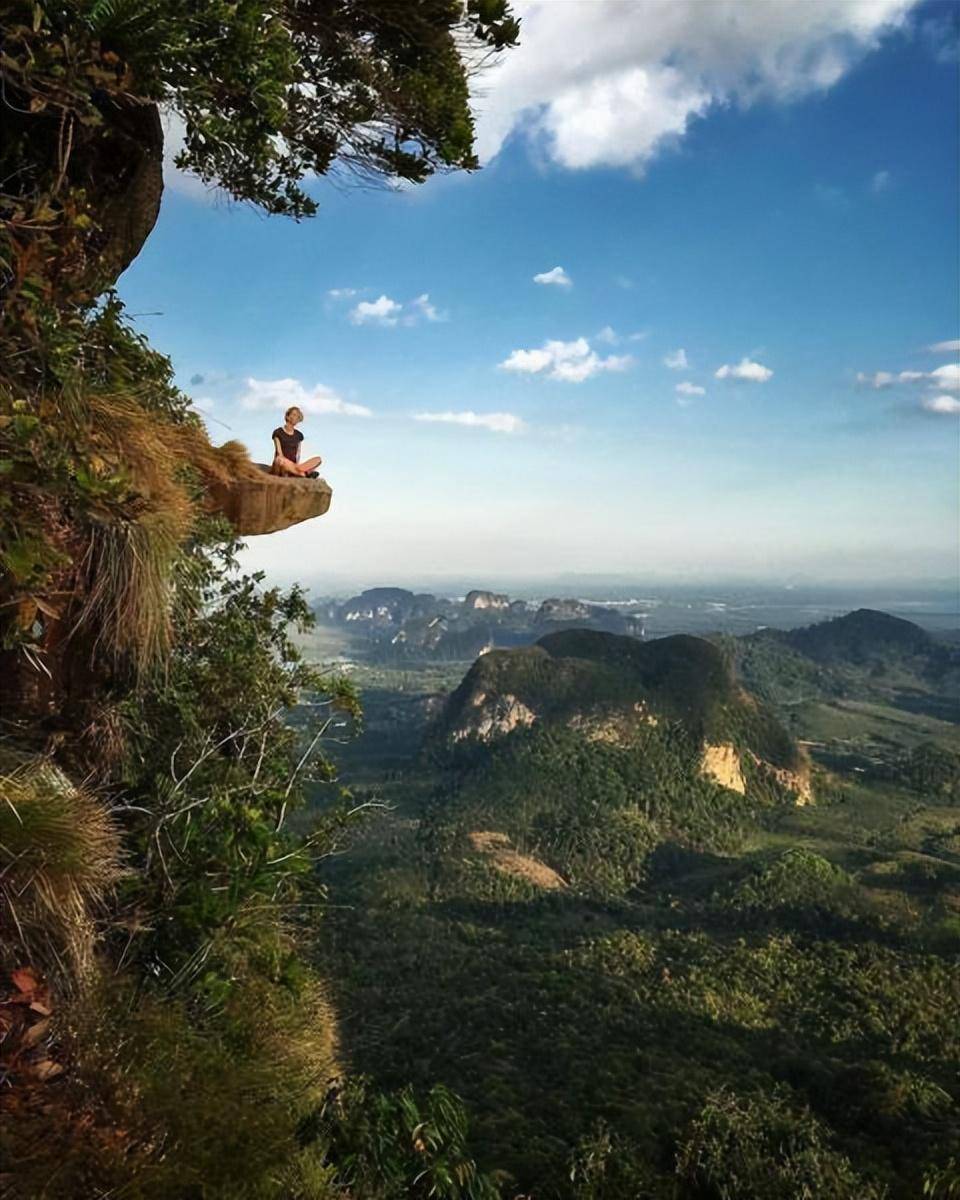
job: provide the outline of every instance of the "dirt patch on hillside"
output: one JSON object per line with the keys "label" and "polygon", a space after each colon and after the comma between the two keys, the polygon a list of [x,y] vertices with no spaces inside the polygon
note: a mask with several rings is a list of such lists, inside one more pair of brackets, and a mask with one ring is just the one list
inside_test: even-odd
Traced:
{"label": "dirt patch on hillside", "polygon": [[487,856],[498,870],[518,878],[522,878],[546,890],[556,890],[565,888],[566,884],[562,877],[550,867],[534,858],[520,853],[512,846],[506,834],[495,831],[473,831],[468,836],[471,846],[477,851]]}

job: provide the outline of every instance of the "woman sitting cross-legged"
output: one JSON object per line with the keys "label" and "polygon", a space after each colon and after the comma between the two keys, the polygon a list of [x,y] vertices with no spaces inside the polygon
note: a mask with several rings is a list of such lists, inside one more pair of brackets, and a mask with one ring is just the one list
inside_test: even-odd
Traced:
{"label": "woman sitting cross-legged", "polygon": [[271,470],[273,475],[287,475],[301,477],[317,478],[316,468],[322,463],[321,456],[312,457],[301,463],[299,459],[304,435],[295,427],[304,420],[304,415],[300,408],[294,406],[285,411],[284,425],[274,430],[272,436],[275,452]]}

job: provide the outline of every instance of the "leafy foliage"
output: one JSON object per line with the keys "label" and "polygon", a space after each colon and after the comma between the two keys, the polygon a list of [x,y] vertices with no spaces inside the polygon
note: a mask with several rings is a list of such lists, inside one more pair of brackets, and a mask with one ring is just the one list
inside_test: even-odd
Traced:
{"label": "leafy foliage", "polygon": [[742,1097],[721,1089],[709,1096],[678,1156],[677,1172],[690,1194],[712,1200],[737,1200],[748,1195],[753,1200],[804,1200],[808,1197],[829,1196],[838,1200],[879,1200],[885,1193],[859,1176],[846,1158],[829,1148],[820,1125],[809,1111],[795,1111],[785,1096],[779,1093]]}
{"label": "leafy foliage", "polygon": [[375,1200],[404,1200],[408,1197],[428,1197],[443,1200],[495,1200],[501,1194],[489,1176],[481,1174],[466,1153],[467,1120],[463,1104],[447,1088],[436,1084],[420,1103],[410,1086],[391,1094],[371,1092],[368,1081],[354,1077],[341,1088],[333,1088],[317,1111],[301,1122],[300,1139],[309,1143],[319,1138],[326,1156],[335,1167],[338,1181],[356,1194]]}

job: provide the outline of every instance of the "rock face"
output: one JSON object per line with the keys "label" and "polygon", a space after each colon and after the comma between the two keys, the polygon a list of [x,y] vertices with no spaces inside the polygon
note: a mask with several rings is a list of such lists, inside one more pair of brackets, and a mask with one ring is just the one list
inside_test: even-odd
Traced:
{"label": "rock face", "polygon": [[454,731],[452,737],[454,742],[475,738],[486,743],[507,734],[519,727],[528,727],[536,721],[538,715],[515,696],[508,693],[490,695],[481,691],[474,694],[470,699],[471,709],[470,718]]}
{"label": "rock face", "polygon": [[208,488],[212,510],[224,516],[241,536],[252,536],[276,532],[326,513],[330,506],[332,490],[325,480],[277,476],[271,475],[269,467],[262,464],[255,464],[259,471],[250,477],[236,478],[225,481],[210,481]]}

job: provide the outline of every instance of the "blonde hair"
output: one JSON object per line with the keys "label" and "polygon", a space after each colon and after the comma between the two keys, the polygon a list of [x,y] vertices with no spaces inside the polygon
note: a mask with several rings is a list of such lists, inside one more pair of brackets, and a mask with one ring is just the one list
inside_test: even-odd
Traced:
{"label": "blonde hair", "polygon": [[291,414],[295,414],[301,421],[304,420],[304,415],[301,409],[296,406],[292,406],[287,409],[284,415],[285,420],[288,420],[291,416]]}

